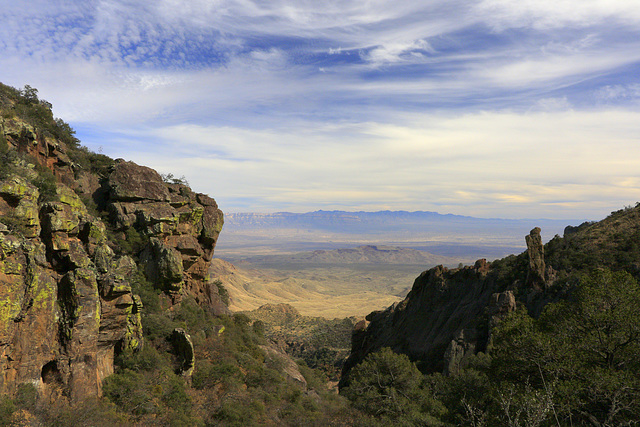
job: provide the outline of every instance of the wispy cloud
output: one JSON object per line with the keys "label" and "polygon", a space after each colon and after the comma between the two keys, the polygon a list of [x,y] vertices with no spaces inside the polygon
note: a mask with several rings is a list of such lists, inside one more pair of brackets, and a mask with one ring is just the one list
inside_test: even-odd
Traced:
{"label": "wispy cloud", "polygon": [[17,86],[30,84],[54,104],[55,112],[76,126],[86,143],[117,157],[126,157],[186,176],[200,189],[220,199],[225,210],[297,210],[321,207],[423,209],[492,216],[543,216],[584,217],[638,199],[638,112],[640,105],[640,8],[628,0],[495,0],[363,1],[161,0],[152,3],[129,0],[91,0],[84,2],[32,0],[27,5],[0,0],[0,81]]}

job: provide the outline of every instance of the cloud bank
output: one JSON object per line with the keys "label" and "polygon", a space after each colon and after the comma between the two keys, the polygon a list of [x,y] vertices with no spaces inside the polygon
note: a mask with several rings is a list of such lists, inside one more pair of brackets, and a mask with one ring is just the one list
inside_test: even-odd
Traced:
{"label": "cloud bank", "polygon": [[27,5],[0,0],[0,81],[16,86],[32,85],[54,105],[54,113],[73,124],[84,143],[111,156],[128,158],[187,178],[197,190],[212,194],[226,211],[261,211],[330,209],[359,210],[389,209],[426,210],[479,216],[508,217],[600,218],[611,210],[640,200],[638,159],[640,127],[640,9],[627,0],[447,1],[353,1],[161,0],[149,3],[130,0],[95,0],[80,2],[33,0]]}

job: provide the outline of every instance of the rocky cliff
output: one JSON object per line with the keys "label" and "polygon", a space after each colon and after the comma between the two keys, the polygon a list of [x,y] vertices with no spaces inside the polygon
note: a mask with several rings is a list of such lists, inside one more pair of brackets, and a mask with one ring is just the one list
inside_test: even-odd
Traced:
{"label": "rocky cliff", "polygon": [[60,394],[75,399],[83,396],[100,395],[102,380],[114,371],[114,356],[125,349],[137,350],[144,344],[139,313],[144,310],[140,298],[132,292],[133,282],[142,275],[162,292],[168,309],[189,294],[202,306],[218,314],[227,310],[217,294],[217,287],[211,284],[207,273],[217,239],[223,224],[223,215],[213,199],[180,183],[166,183],[155,170],[122,160],[112,160],[77,146],[70,132],[62,140],[55,135],[65,130],[64,122],[55,122],[45,106],[18,98],[2,97],[0,101],[0,155],[2,163],[0,170],[0,393],[12,394],[20,384],[31,383],[44,395]]}
{"label": "rocky cliff", "polygon": [[503,315],[515,309],[517,304],[524,305],[533,316],[538,316],[545,305],[566,295],[582,273],[600,267],[627,271],[640,278],[640,250],[637,242],[640,235],[640,206],[617,211],[601,222],[584,224],[579,227],[567,227],[564,237],[556,236],[547,245],[542,244],[540,228],[536,227],[525,237],[527,252],[491,262],[480,260],[472,266],[453,269],[438,266],[422,273],[416,280],[406,299],[385,310],[371,313],[355,327],[352,336],[352,350],[343,370],[342,386],[348,384],[348,372],[369,354],[388,346],[396,352],[407,354],[424,372],[441,372],[454,375],[472,354],[486,351],[491,342],[491,329]]}

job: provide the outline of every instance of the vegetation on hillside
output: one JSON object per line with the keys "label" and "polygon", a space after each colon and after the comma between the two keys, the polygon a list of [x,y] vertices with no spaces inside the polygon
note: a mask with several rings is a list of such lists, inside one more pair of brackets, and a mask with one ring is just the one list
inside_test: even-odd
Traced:
{"label": "vegetation on hillside", "polygon": [[[144,306],[141,315],[145,343],[136,350],[117,349],[115,373],[106,378],[102,385],[103,396],[72,403],[64,398],[65,389],[52,392],[53,401],[41,396],[32,384],[22,384],[14,396],[0,396],[0,425],[185,425],[366,425],[368,417],[353,409],[345,398],[327,389],[324,375],[300,362],[299,367],[283,353],[274,351],[260,324],[242,314],[214,316],[208,308],[185,295],[177,305],[146,277],[141,267],[130,280],[133,294],[139,295]],[[81,147],[72,128],[62,120],[54,118],[49,103],[38,98],[37,90],[27,86],[21,91],[0,85],[1,135],[8,128],[31,131],[38,143],[58,144],[59,152],[69,157],[76,175],[86,172],[96,174],[101,178],[114,160]],[[42,167],[20,147],[15,151],[3,137],[0,141],[0,178],[17,175],[40,188],[41,197],[56,193],[56,178],[47,167]],[[142,250],[149,238],[133,227],[118,231],[109,222],[109,216],[87,195],[79,194],[90,211],[104,220],[109,245],[119,255],[128,255],[137,261]],[[184,358],[172,343],[172,333],[180,327],[191,339],[195,361],[192,371],[183,374]],[[220,282],[213,282],[223,301],[229,303],[228,295]],[[184,183],[184,179],[165,175],[170,184]],[[19,226],[3,215],[2,221],[9,225],[10,231]]]}
{"label": "vegetation on hillside", "polygon": [[300,315],[294,307],[286,304],[268,304],[255,310],[243,313],[253,320],[255,324],[261,324],[264,331],[264,335],[276,343],[291,356],[302,359],[307,366],[320,370],[332,381],[338,382],[344,361],[349,354],[351,347],[351,333],[356,322],[356,318],[330,319]]}
{"label": "vegetation on hillside", "polygon": [[521,307],[501,321],[493,331],[493,341],[488,354],[478,353],[458,375],[448,377],[440,374],[422,375],[405,356],[395,354],[388,349],[370,355],[352,371],[350,385],[342,392],[360,409],[375,416],[383,423],[398,422],[411,425],[533,426],[586,425],[608,426],[629,425],[640,418],[640,313],[637,309],[640,293],[638,282],[628,272],[597,269],[583,276],[568,299],[546,306],[540,318],[534,319]]}

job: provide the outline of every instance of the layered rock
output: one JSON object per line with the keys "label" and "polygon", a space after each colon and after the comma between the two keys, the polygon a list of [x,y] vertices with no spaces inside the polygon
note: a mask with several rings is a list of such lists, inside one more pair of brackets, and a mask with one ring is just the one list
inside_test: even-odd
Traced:
{"label": "layered rock", "polygon": [[39,131],[38,129],[16,118],[10,118],[6,119],[0,116],[0,140],[5,140],[9,147],[19,152],[28,154],[41,165],[46,167],[54,173],[58,180],[70,186],[74,186],[75,180],[74,167],[73,163],[67,154],[64,145],[51,136]]}
{"label": "layered rock", "polygon": [[195,193],[186,185],[164,183],[160,175],[152,169],[118,159],[104,184],[105,207],[110,214],[110,219],[123,238],[127,236],[126,231],[133,229],[149,240],[140,254],[140,259],[150,280],[173,298],[174,303],[185,295],[192,295],[199,304],[220,308],[220,300],[217,294],[217,288],[210,283],[208,271],[218,237],[223,225],[223,216],[214,199],[200,193]]}

